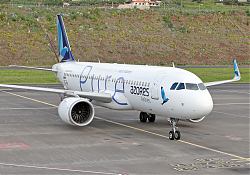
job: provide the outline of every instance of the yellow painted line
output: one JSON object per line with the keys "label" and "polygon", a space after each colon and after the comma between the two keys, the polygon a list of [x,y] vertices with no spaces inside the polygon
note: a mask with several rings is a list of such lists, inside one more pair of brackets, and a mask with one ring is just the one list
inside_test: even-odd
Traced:
{"label": "yellow painted line", "polygon": [[[223,154],[233,157],[241,159],[247,160],[250,158],[246,158],[235,155],[221,151],[210,148],[203,146],[195,144],[181,140],[176,140],[179,142],[183,143],[197,147],[201,148],[215,152],[222,154]],[[144,132],[158,136],[165,138],[170,138],[164,135],[159,134],[145,130],[137,128],[127,125],[120,123],[105,119],[98,117],[95,116],[95,118],[115,124],[129,128]]]}
{"label": "yellow painted line", "polygon": [[170,138],[167,136],[166,136],[152,132],[145,130],[137,128],[127,125],[120,123],[105,119],[98,117],[95,116],[95,118],[105,121],[111,123],[115,124],[129,128],[140,131],[151,134],[162,137],[166,138]]}
{"label": "yellow painted line", "polygon": [[4,91],[1,91],[6,93],[9,94],[20,97],[26,99],[30,100],[44,104],[56,107],[58,107],[58,106],[44,102],[30,98],[16,94]]}
{"label": "yellow painted line", "polygon": [[[196,144],[190,143],[192,142],[188,142],[181,140],[176,140],[179,142],[183,143],[197,147],[208,150],[214,152],[226,155],[244,160],[249,161],[250,158],[246,158],[232,154],[217,150],[203,146]],[[139,131],[154,135],[165,138],[170,138],[167,136],[159,134],[149,131],[141,129],[124,124],[117,122],[105,119],[98,117],[95,116],[96,119],[98,119],[111,123],[125,127]],[[23,96],[16,94],[4,91],[1,91],[15,96],[16,96],[30,100],[44,104],[51,106],[57,107],[59,106],[55,105],[48,103],[37,100]]]}

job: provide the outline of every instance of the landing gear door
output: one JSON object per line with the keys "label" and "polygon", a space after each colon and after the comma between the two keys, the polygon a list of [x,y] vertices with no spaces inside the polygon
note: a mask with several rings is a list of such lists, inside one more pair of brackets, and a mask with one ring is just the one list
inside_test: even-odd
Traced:
{"label": "landing gear door", "polygon": [[158,74],[155,80],[154,81],[153,86],[152,84],[151,94],[151,98],[157,100],[159,99],[160,91],[160,84],[162,80],[165,75],[166,74]]}

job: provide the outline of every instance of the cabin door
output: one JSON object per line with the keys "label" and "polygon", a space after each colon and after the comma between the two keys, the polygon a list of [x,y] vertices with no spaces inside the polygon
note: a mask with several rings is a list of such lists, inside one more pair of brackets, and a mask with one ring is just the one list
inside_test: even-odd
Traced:
{"label": "cabin door", "polygon": [[153,86],[152,84],[151,94],[151,98],[157,100],[159,99],[160,91],[160,85],[162,80],[165,75],[166,74],[158,74],[154,81]]}

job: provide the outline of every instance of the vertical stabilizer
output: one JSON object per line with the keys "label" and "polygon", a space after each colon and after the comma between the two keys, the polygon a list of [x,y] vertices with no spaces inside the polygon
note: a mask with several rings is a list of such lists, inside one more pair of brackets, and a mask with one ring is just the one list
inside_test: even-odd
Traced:
{"label": "vertical stabilizer", "polygon": [[59,14],[57,16],[57,24],[58,36],[58,40],[59,56],[59,62],[66,62],[75,61],[75,60],[72,55],[66,32],[63,21],[62,16],[63,15]]}

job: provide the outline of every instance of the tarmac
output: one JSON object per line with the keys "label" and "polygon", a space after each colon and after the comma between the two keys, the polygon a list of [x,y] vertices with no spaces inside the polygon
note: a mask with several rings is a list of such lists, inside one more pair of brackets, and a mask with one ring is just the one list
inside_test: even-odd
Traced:
{"label": "tarmac", "polygon": [[[0,174],[82,174],[87,175],[98,174],[126,174],[130,175],[147,174],[249,174],[250,170],[249,133],[250,120],[249,107],[250,84],[235,83],[208,87],[214,102],[214,109],[201,123],[193,123],[179,120],[178,125],[182,137],[179,141],[167,139],[171,127],[166,118],[157,115],[155,123],[140,123],[139,118],[139,111],[117,111],[95,106],[95,118],[87,127],[73,127],[63,122],[58,116],[57,107],[60,102],[60,95],[41,92],[33,92],[21,90],[0,88]],[[62,85],[31,85],[41,87],[62,88]]]}

